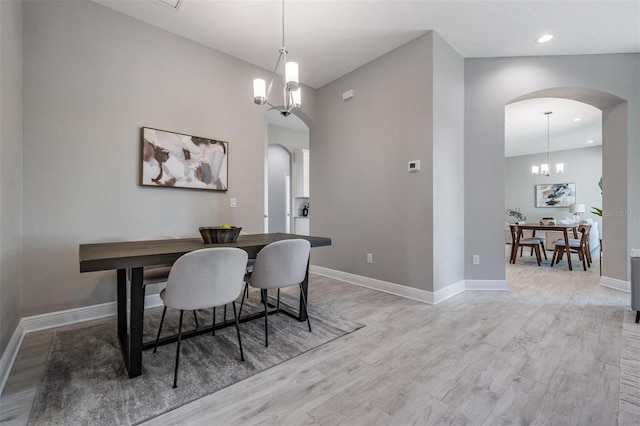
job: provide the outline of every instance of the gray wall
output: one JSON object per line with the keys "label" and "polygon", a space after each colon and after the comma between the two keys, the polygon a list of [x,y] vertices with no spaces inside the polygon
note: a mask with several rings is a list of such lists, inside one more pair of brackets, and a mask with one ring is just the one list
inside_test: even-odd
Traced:
{"label": "gray wall", "polygon": [[[332,236],[332,249],[314,252],[314,264],[334,269],[426,290],[432,290],[432,206],[431,199],[432,177],[432,51],[431,34],[427,34],[371,62],[319,89],[317,126],[310,131],[310,190],[313,200],[312,234]],[[407,165],[408,160],[421,160],[422,172],[408,174]],[[342,93],[352,88],[356,96],[344,103]],[[373,264],[366,264],[366,253],[373,253]]]}
{"label": "gray wall", "polygon": [[464,59],[446,43],[437,33],[433,33],[433,68],[433,116],[433,240],[434,292],[464,279],[464,241],[464,200]]}
{"label": "gray wall", "polygon": [[23,136],[22,125],[22,58],[23,42],[22,27],[23,5],[21,1],[0,1],[0,355],[4,352],[11,337],[22,316],[23,280],[22,266],[23,262],[23,204],[22,185],[23,161],[22,142]]}
{"label": "gray wall", "polygon": [[[251,80],[256,77],[269,78],[270,71],[260,69],[91,2],[27,2],[25,6],[24,35],[24,176],[24,254],[36,268],[25,268],[24,316],[96,304],[115,300],[114,272],[78,273],[78,247],[80,243],[128,239],[153,234],[198,235],[197,226],[230,223],[242,226],[247,232],[263,232],[263,184],[265,108],[253,105]],[[139,187],[140,127],[146,126],[229,141],[229,189],[228,193],[143,187]],[[305,115],[312,122],[316,92],[305,87]],[[238,208],[229,208],[229,197],[237,197]],[[283,89],[274,84],[274,94]]]}
{"label": "gray wall", "polygon": [[[464,62],[437,34],[429,33],[373,61],[320,89],[318,97],[318,130],[311,130],[311,187],[314,215],[311,233],[333,237],[333,250],[318,253],[314,259],[317,265],[429,291],[436,291],[463,279],[463,192],[463,136]],[[421,171],[409,174],[406,169],[408,160],[421,160]],[[342,102],[342,93],[351,89],[355,90],[355,98]],[[373,264],[366,264],[366,253],[373,253]]]}
{"label": "gray wall", "polygon": [[[565,164],[565,171],[562,175],[540,176],[531,175],[531,165],[546,163],[546,153],[509,157],[505,158],[505,208],[519,208],[527,217],[528,222],[537,222],[543,217],[552,217],[559,219],[571,217],[568,207],[556,208],[536,208],[535,203],[535,184],[565,183],[576,183],[576,203],[585,204],[587,212],[581,215],[582,219],[590,218],[599,222],[599,230],[602,231],[601,218],[590,213],[593,207],[602,208],[602,197],[598,183],[602,173],[602,146],[598,146],[562,151],[555,151],[551,153],[552,166],[559,161]],[[514,222],[513,218],[505,215],[505,221]]]}
{"label": "gray wall", "polygon": [[[604,186],[603,207],[622,214],[603,218],[604,246],[608,248],[603,271],[607,277],[628,280],[628,256],[629,248],[640,244],[638,205],[638,104],[640,100],[640,54],[614,54],[610,55],[593,55],[515,58],[465,59],[465,225],[466,279],[503,280],[505,276],[503,219],[505,202],[504,187],[504,108],[506,104],[527,94],[553,88],[568,93],[566,97],[597,104],[608,94],[628,102],[615,106],[615,101],[603,102],[603,168]],[[471,265],[471,253],[480,253],[483,260],[481,265]],[[587,92],[589,96],[578,96],[580,91]]]}

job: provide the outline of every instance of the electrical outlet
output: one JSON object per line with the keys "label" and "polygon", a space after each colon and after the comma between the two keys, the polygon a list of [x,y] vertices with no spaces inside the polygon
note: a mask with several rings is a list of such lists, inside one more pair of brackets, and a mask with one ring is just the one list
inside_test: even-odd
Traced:
{"label": "electrical outlet", "polygon": [[473,264],[476,265],[480,264],[480,256],[478,255],[473,255]]}
{"label": "electrical outlet", "polygon": [[237,202],[236,198],[230,198],[230,207],[232,208],[236,208],[237,206]]}
{"label": "electrical outlet", "polygon": [[367,263],[371,264],[373,263],[372,254],[373,253],[367,253],[366,258]]}

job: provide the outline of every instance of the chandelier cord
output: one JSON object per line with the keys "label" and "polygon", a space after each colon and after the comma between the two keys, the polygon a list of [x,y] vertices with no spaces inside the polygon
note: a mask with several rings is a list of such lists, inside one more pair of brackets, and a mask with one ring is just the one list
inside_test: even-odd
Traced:
{"label": "chandelier cord", "polygon": [[[277,75],[277,69],[284,56],[284,63],[286,63],[286,54],[287,52],[285,46],[285,17],[284,0],[282,0],[282,46],[279,51],[279,55],[272,73],[272,77],[267,90],[266,96],[268,100],[273,84],[274,80]],[[267,104],[275,108],[276,107],[267,101]]]}
{"label": "chandelier cord", "polygon": [[549,170],[551,166],[550,157],[550,114],[552,113],[548,112],[547,115],[548,127],[547,131],[547,135],[548,155],[548,160]]}

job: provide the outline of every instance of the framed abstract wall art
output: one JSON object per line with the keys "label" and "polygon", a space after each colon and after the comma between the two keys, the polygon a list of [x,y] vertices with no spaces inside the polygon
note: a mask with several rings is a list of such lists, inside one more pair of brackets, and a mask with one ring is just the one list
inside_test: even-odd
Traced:
{"label": "framed abstract wall art", "polygon": [[221,141],[150,128],[142,127],[142,162],[141,185],[148,186],[199,189],[218,191],[228,191],[228,142]]}
{"label": "framed abstract wall art", "polygon": [[567,207],[572,204],[575,204],[576,196],[576,183],[558,183],[556,184],[548,184],[536,185],[536,207]]}

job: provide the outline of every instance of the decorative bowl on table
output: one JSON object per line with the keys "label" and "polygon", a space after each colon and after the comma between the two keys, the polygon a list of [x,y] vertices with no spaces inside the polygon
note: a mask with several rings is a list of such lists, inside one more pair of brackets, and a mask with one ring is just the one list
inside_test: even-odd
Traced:
{"label": "decorative bowl on table", "polygon": [[241,231],[242,227],[232,226],[228,228],[223,228],[219,226],[212,226],[210,227],[200,227],[199,230],[205,244],[228,243],[232,243],[236,241]]}

